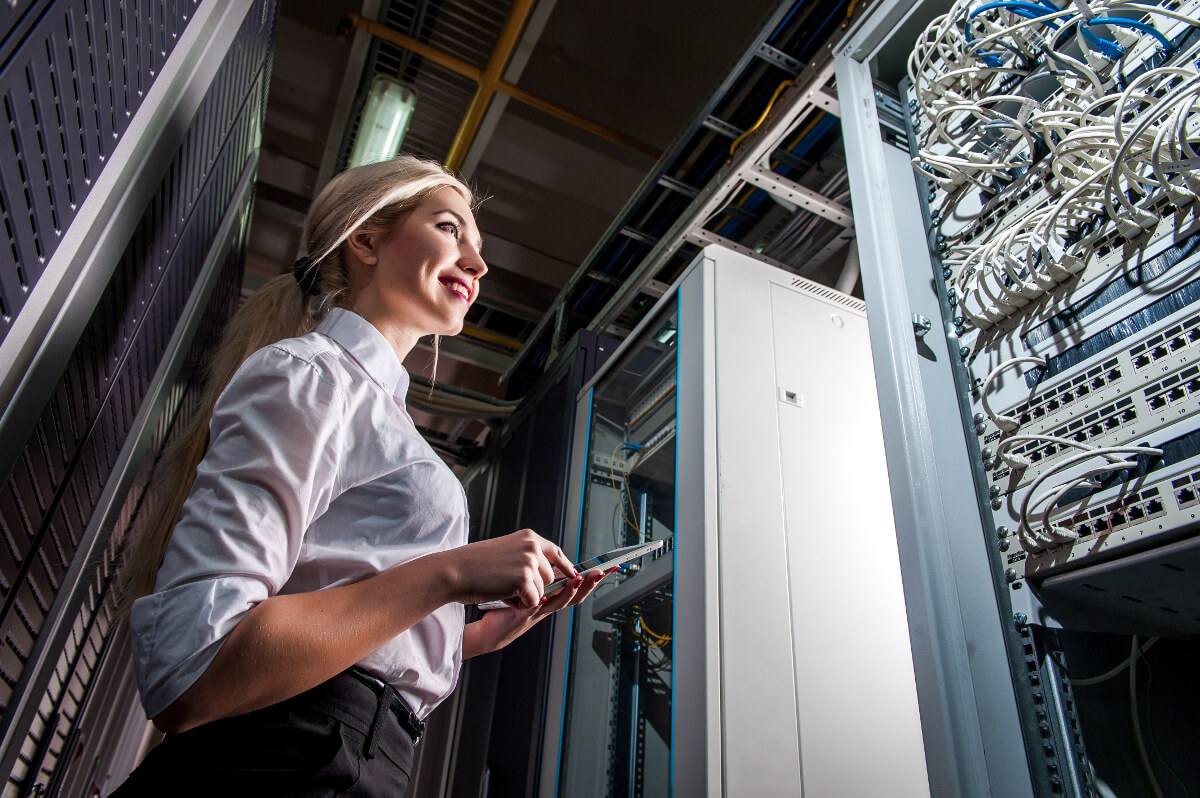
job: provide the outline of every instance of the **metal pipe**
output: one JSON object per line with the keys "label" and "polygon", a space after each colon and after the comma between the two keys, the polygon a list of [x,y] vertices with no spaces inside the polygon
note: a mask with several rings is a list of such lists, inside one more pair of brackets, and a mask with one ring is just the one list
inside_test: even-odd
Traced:
{"label": "metal pipe", "polygon": [[[494,92],[499,92],[565,122],[618,145],[655,159],[659,158],[663,152],[652,145],[594,120],[583,116],[545,98],[533,94],[505,81],[496,79],[492,88]],[[482,84],[484,79],[484,71],[458,58],[418,40],[351,12],[343,18],[343,29],[360,28],[374,36],[402,47],[454,72]],[[458,160],[464,157],[471,141],[466,141]],[[484,101],[483,111],[488,105]]]}
{"label": "metal pipe", "polygon": [[532,9],[534,0],[514,0],[466,113],[462,119],[446,159],[446,167],[456,171],[460,167],[467,151],[477,132],[486,110],[494,95],[502,74],[516,45],[520,33]]}
{"label": "metal pipe", "polygon": [[850,242],[849,249],[845,263],[835,286],[837,290],[845,294],[851,294],[858,282],[860,274],[860,265],[857,238]]}

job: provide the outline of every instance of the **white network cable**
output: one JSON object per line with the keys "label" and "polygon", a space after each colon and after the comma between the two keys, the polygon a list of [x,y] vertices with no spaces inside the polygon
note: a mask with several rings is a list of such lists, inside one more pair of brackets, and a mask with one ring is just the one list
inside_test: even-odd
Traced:
{"label": "white network cable", "polygon": [[988,394],[997,376],[1006,368],[1024,363],[1033,364],[1043,368],[1048,364],[1044,358],[1032,356],[1020,356],[1004,361],[995,367],[983,381],[980,400],[984,413],[1002,432],[1010,432],[1016,430],[1019,426],[1019,421],[1011,416],[997,414],[992,410],[988,401]]}
{"label": "white network cable", "polygon": [[[1200,80],[1193,69],[1173,66],[1149,69],[1123,87],[1119,81],[1128,53],[1143,58],[1161,50],[1165,38],[1158,28],[1165,24],[1200,25],[1200,20],[1168,8],[1142,3],[1094,0],[1085,16],[1077,5],[1036,14],[1031,3],[960,0],[927,27],[909,56],[909,73],[921,118],[928,121],[919,134],[922,152],[913,165],[947,194],[939,213],[946,219],[969,190],[992,190],[989,181],[1029,164],[1037,144],[1051,149],[1052,199],[1045,207],[1001,220],[998,231],[978,244],[966,259],[954,257],[959,234],[947,236],[958,289],[966,299],[962,312],[982,330],[1000,322],[1083,269],[1092,254],[1086,242],[1072,243],[1079,227],[1107,215],[1125,238],[1136,238],[1158,224],[1162,196],[1176,206],[1191,202],[1200,192],[1200,165],[1187,132],[1200,122]],[[1057,80],[1058,88],[1043,102],[1012,92],[1039,59],[1045,65],[1039,80]],[[1084,60],[1057,49],[1069,30]]]}
{"label": "white network cable", "polygon": [[[1047,500],[1061,487],[1062,483],[1046,493],[1037,493],[1042,485],[1052,477],[1069,468],[1098,456],[1106,457],[1110,462],[1088,471],[1084,475],[1070,480],[1071,487],[1077,487],[1085,480],[1104,472],[1136,467],[1136,462],[1120,459],[1112,463],[1113,456],[1144,455],[1162,456],[1162,450],[1150,447],[1134,446],[1111,446],[1098,448],[1065,457],[1057,461],[1034,480],[1027,490],[1019,509],[1019,530],[1023,546],[1032,551],[1040,551],[1055,543],[1053,536],[1046,536],[1034,531],[1029,522],[1030,516],[1036,506]],[[1046,515],[1045,521],[1049,527],[1049,519]],[[1073,533],[1066,533],[1073,537]]]}

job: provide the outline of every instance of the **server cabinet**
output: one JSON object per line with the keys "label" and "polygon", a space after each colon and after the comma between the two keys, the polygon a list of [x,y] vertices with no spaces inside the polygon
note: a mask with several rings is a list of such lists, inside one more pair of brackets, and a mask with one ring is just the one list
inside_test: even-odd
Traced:
{"label": "server cabinet", "polygon": [[109,789],[131,769],[147,727],[136,693],[114,589],[128,533],[154,505],[147,487],[156,458],[195,411],[206,354],[238,299],[270,70],[277,5],[271,0],[219,3],[190,0],[138,3],[116,0],[6,2],[0,14],[0,105],[6,132],[0,144],[0,214],[5,244],[0,247],[0,592],[0,767],[7,795],[70,794]]}
{"label": "server cabinet", "polygon": [[[1196,781],[1196,687],[1181,677],[1196,655],[1195,529],[1191,323],[1195,313],[1195,206],[1193,146],[1197,4],[886,2],[876,5],[837,52],[838,92],[887,450],[931,785],[936,795],[1162,795]],[[1164,638],[1150,652],[1144,645],[1152,635]]]}
{"label": "server cabinet", "polygon": [[[429,717],[429,732],[419,748],[409,795],[535,795],[541,755],[541,732],[546,705],[550,637],[558,618],[548,619],[501,651],[466,661],[457,692]],[[462,477],[471,514],[470,540],[483,540],[527,527],[560,544],[567,518],[567,477],[578,392],[617,346],[610,337],[582,330],[568,342],[556,364],[529,389],[517,410],[494,432],[486,451]]]}
{"label": "server cabinet", "polygon": [[708,247],[579,396],[570,499],[578,514],[564,541],[568,553],[581,558],[643,539],[664,540],[663,552],[616,577],[554,631],[551,684],[562,700],[547,716],[540,796],[928,795],[913,672],[863,303],[719,246]]}

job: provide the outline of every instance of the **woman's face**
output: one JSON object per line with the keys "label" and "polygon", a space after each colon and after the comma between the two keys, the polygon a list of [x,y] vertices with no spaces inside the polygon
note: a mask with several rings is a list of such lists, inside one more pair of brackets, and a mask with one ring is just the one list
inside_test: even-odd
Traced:
{"label": "woman's face", "polygon": [[409,346],[424,334],[454,335],[462,330],[466,312],[478,296],[480,278],[488,271],[481,255],[482,240],[468,203],[458,191],[450,187],[442,187],[430,195],[389,230],[356,239],[355,244],[369,239],[368,254],[362,258],[369,268],[367,283],[359,291],[353,307],[395,341],[394,332],[410,339]]}

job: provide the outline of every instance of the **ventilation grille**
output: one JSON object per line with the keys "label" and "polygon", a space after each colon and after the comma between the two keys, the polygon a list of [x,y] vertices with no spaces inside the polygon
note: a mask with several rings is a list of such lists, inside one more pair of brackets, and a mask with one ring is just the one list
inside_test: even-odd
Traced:
{"label": "ventilation grille", "polygon": [[106,161],[111,154],[200,0],[70,0],[53,4],[21,44],[0,75],[0,341],[5,336]]}
{"label": "ventilation grille", "polygon": [[802,277],[796,277],[791,280],[791,287],[808,294],[862,313],[866,313],[866,304],[862,301],[820,284]]}
{"label": "ventilation grille", "polygon": [[[64,373],[13,470],[0,489],[0,702],[5,728],[17,721],[7,713],[15,691],[24,689],[25,664],[47,620],[47,615],[134,421],[250,155],[258,147],[269,79],[273,24],[260,24],[267,11],[273,21],[275,3],[258,0],[209,88],[66,365]],[[117,553],[131,522],[139,516],[148,472],[175,420],[168,411],[159,422],[151,447],[106,548],[83,585],[78,612],[65,648],[49,656],[58,662],[9,780],[9,789],[27,795],[34,783],[51,784],[58,762],[73,761],[65,746],[77,744],[76,724],[81,703],[99,663],[114,620],[111,591]],[[146,53],[160,50],[178,31],[162,22],[163,9],[192,9],[195,2],[73,4],[116,21],[107,37],[128,62],[124,69],[132,88],[145,70],[162,65]],[[218,325],[236,304],[246,229],[242,224],[191,357],[192,362],[170,394],[167,410],[184,408],[197,363]],[[128,97],[99,95],[98,119],[124,117],[130,109]],[[74,18],[55,7],[53,18],[66,26]],[[105,157],[97,156],[89,174],[93,180]],[[60,29],[35,41],[69,35]],[[120,25],[121,21],[137,25],[143,36]],[[110,126],[103,136],[119,136],[120,131]],[[120,113],[109,114],[110,101]]]}

